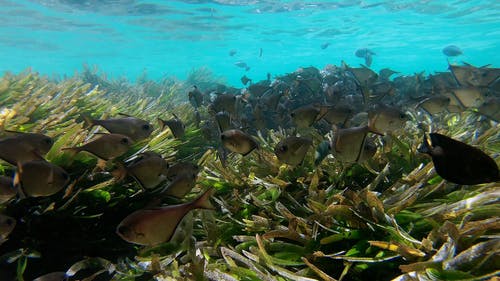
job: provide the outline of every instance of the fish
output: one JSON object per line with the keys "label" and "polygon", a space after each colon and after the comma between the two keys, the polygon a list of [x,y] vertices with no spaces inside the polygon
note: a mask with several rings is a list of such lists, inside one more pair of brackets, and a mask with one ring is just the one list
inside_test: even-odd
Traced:
{"label": "fish", "polygon": [[365,58],[365,65],[369,67],[371,66],[372,60],[372,55],[376,55],[373,51],[367,48],[360,48],[355,51],[355,55],[356,57]]}
{"label": "fish", "polygon": [[236,107],[236,103],[237,99],[236,95],[230,94],[219,94],[213,99],[212,106],[215,112],[226,111],[230,113],[231,114],[235,114]]}
{"label": "fish", "polygon": [[472,185],[500,181],[500,173],[496,162],[488,155],[479,149],[444,135],[437,133],[429,133],[430,143],[428,138],[424,135],[423,144],[418,148],[418,152],[427,154],[431,156],[437,174],[447,181],[457,184],[466,185]]}
{"label": "fish", "polygon": [[367,137],[363,146],[360,157],[359,158],[357,161],[358,163],[362,163],[369,160],[370,159],[375,155],[378,149],[373,139],[369,137]]}
{"label": "fish", "polygon": [[234,65],[240,68],[246,69],[244,70],[246,71],[250,70],[250,68],[245,62],[239,61],[235,63],[234,64]]}
{"label": "fish", "polygon": [[65,272],[52,272],[38,277],[32,281],[63,281],[67,280],[68,277]]}
{"label": "fish", "polygon": [[400,72],[395,71],[388,68],[384,68],[379,71],[379,78],[382,80],[389,80],[392,75],[400,73]]}
{"label": "fish", "polygon": [[259,57],[262,57],[263,53],[263,49],[261,48],[259,48]]}
{"label": "fish", "polygon": [[192,174],[197,175],[200,170],[200,167],[194,163],[181,161],[174,164],[169,167],[166,174],[167,178],[171,181],[175,180],[175,178],[185,175],[190,175]]}
{"label": "fish", "polygon": [[317,147],[315,152],[314,161],[315,166],[318,166],[324,159],[329,153],[330,155],[331,146],[329,141],[322,141]]}
{"label": "fish", "polygon": [[35,197],[50,196],[62,190],[69,182],[70,178],[67,172],[60,167],[43,160],[35,160],[23,163],[19,163],[13,182],[13,186],[18,187],[19,192],[21,193],[21,197]]}
{"label": "fish", "polygon": [[458,56],[462,54],[463,54],[462,50],[458,47],[454,45],[448,45],[442,49],[443,54],[444,54],[449,57],[453,57]]}
{"label": "fish", "polygon": [[500,97],[490,97],[484,101],[482,105],[480,105],[477,109],[479,113],[496,122],[500,122]]}
{"label": "fish", "polygon": [[16,225],[16,221],[17,220],[12,217],[2,214],[0,214],[0,245],[7,240],[7,238],[9,235],[14,229]]}
{"label": "fish", "polygon": [[325,49],[331,44],[328,42],[326,42],[322,44],[321,43],[320,48],[324,50]]}
{"label": "fish", "polygon": [[152,209],[144,209],[133,212],[122,220],[116,228],[117,235],[127,242],[141,245],[154,246],[169,241],[172,237],[178,225],[187,213],[194,209],[214,209],[209,200],[213,192],[213,189],[209,189],[195,200],[191,202]]}
{"label": "fish", "polygon": [[250,79],[245,75],[243,76],[242,76],[240,80],[241,80],[242,84],[245,85],[249,82],[251,83],[252,79]]}
{"label": "fish", "polygon": [[417,107],[421,108],[430,115],[435,115],[440,113],[446,111],[449,105],[451,100],[449,97],[442,95],[434,95],[436,96],[431,96],[426,98],[418,103],[416,106]]}
{"label": "fish", "polygon": [[[370,128],[367,126],[361,126],[359,127],[352,127],[344,129],[337,129],[335,133],[330,146],[332,154],[337,159],[342,162],[349,163],[359,163],[363,161],[367,160],[369,155],[365,154],[366,145],[367,141],[367,135],[370,131]],[[371,145],[369,144],[369,145],[371,149]]]}
{"label": "fish", "polygon": [[395,131],[403,128],[409,119],[409,115],[402,111],[398,108],[390,106],[383,104],[378,104],[374,107],[368,111],[368,126],[372,132],[383,135],[389,132]]}
{"label": "fish", "polygon": [[369,68],[367,67],[351,68],[353,67],[346,66],[346,70],[354,75],[355,78],[362,87],[370,87],[376,82],[378,78],[378,74]]}
{"label": "fish", "polygon": [[308,138],[302,137],[291,136],[282,140],[275,146],[274,151],[275,155],[277,156],[278,160],[284,163],[291,165],[298,165],[303,162],[309,148],[312,144],[312,140]]}
{"label": "fish", "polygon": [[6,131],[15,135],[4,138],[0,140],[0,158],[10,164],[15,166],[19,163],[35,160],[43,160],[45,156],[52,147],[54,142],[51,138],[45,135],[36,133],[23,133],[11,131]]}
{"label": "fish", "polygon": [[196,183],[196,173],[189,174],[187,173],[182,174],[182,175],[175,177],[161,193],[162,195],[171,196],[178,198],[182,198],[192,190]]}
{"label": "fish", "polygon": [[258,147],[258,143],[253,137],[246,133],[240,130],[236,129],[225,130],[221,135],[220,138],[224,147],[230,151],[241,154],[245,156],[251,152]]}
{"label": "fish", "polygon": [[81,115],[90,128],[96,125],[104,127],[107,131],[113,134],[119,134],[127,136],[133,140],[137,142],[148,138],[153,130],[153,126],[147,121],[124,114],[119,114],[125,116],[121,118],[104,119],[102,120],[97,119],[93,119],[85,115]]}
{"label": "fish", "polygon": [[485,66],[481,67],[475,67],[467,63],[463,66],[453,65],[449,64],[449,68],[458,84],[463,87],[488,87],[496,82],[500,77],[500,68],[490,68]]}
{"label": "fish", "polygon": [[99,137],[82,145],[78,147],[74,147],[62,148],[62,150],[67,150],[71,152],[76,154],[82,151],[86,151],[98,157],[99,158],[107,161],[121,156],[127,152],[130,148],[133,143],[132,139],[125,135],[119,134],[113,134],[99,133]]}
{"label": "fish", "polygon": [[189,101],[194,108],[196,109],[202,106],[203,102],[203,95],[196,85],[193,85],[193,89],[192,90],[188,92],[188,97]]}
{"label": "fish", "polygon": [[349,119],[353,116],[354,112],[354,111],[350,106],[346,105],[337,105],[328,110],[324,116],[322,118],[328,122],[333,125],[339,125],[345,126],[345,125]]}
{"label": "fish", "polygon": [[133,178],[145,189],[151,189],[157,187],[159,184],[167,179],[167,174],[169,167],[168,163],[160,154],[149,151],[140,154],[130,163],[125,166],[121,166],[116,170],[112,172],[113,176],[118,180],[124,179],[127,175]]}
{"label": "fish", "polygon": [[11,177],[4,176],[0,176],[0,204],[4,203],[15,197],[17,193],[17,192],[13,185],[13,178]]}
{"label": "fish", "polygon": [[477,107],[484,103],[485,98],[481,91],[478,88],[474,87],[470,87],[468,88],[462,88],[452,89],[451,91],[452,93],[457,99],[462,106],[466,108],[475,107]]}
{"label": "fish", "polygon": [[222,112],[217,112],[215,116],[215,119],[218,125],[219,131],[221,133],[225,131],[230,129],[232,127],[231,123],[231,119],[230,114],[226,111],[220,111]]}
{"label": "fish", "polygon": [[295,125],[299,128],[305,128],[309,127],[316,121],[321,119],[327,112],[327,109],[328,108],[314,105],[306,105],[295,109],[290,113],[290,117],[291,117]]}
{"label": "fish", "polygon": [[237,50],[233,49],[232,48],[229,52],[229,56],[234,56],[237,52]]}
{"label": "fish", "polygon": [[178,139],[182,138],[185,134],[185,125],[174,113],[174,118],[168,120],[164,120],[160,118],[158,118],[158,122],[159,122],[162,129],[166,126],[170,129],[174,138]]}

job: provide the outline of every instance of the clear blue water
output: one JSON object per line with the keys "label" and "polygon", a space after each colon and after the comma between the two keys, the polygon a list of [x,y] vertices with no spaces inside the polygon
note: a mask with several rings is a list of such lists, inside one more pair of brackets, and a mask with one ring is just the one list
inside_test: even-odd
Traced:
{"label": "clear blue water", "polygon": [[[247,0],[189,1],[89,0],[0,0],[0,71],[20,72],[28,67],[43,74],[71,75],[84,64],[97,65],[101,71],[112,77],[126,76],[132,81],[146,69],[149,78],[173,76],[183,79],[193,68],[209,67],[216,75],[226,77],[229,84],[241,86],[240,77],[245,74],[255,80],[265,79],[267,73],[278,75],[293,71],[301,66],[314,66],[322,69],[327,63],[339,65],[342,59],[352,66],[365,62],[353,54],[357,48],[367,47],[375,52],[372,68],[376,70],[386,67],[409,74],[424,70],[428,73],[447,70],[447,59],[441,50],[451,43],[463,49],[464,55],[451,59],[458,62],[463,61],[479,66],[489,64],[499,67],[500,25],[500,1],[429,1],[269,1]],[[234,65],[239,60],[251,66],[248,72]],[[326,42],[331,44],[325,49],[319,47]],[[236,50],[234,56],[229,55],[230,50]]]}

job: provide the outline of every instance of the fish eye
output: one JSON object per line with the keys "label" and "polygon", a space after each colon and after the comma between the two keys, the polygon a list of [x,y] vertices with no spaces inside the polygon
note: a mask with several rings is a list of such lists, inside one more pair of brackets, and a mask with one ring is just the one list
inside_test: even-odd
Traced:
{"label": "fish eye", "polygon": [[227,139],[225,138],[227,137],[223,134],[221,134],[221,140]]}
{"label": "fish eye", "polygon": [[289,114],[291,115],[289,116],[294,117],[295,115],[295,113],[293,112]]}
{"label": "fish eye", "polygon": [[129,140],[126,138],[122,138],[120,142],[120,143],[125,144],[129,144]]}
{"label": "fish eye", "polygon": [[130,228],[126,226],[119,226],[117,230],[118,233],[124,235],[128,235],[126,234],[130,233]]}
{"label": "fish eye", "polygon": [[404,113],[401,113],[400,115],[400,119],[406,119],[407,117],[408,116]]}
{"label": "fish eye", "polygon": [[146,131],[149,131],[151,127],[150,126],[149,124],[146,124],[142,126],[142,129]]}
{"label": "fish eye", "polygon": [[43,141],[44,144],[51,145],[53,142],[51,138],[44,138]]}
{"label": "fish eye", "polygon": [[288,149],[287,145],[282,145],[280,148],[280,149],[282,152],[286,152]]}

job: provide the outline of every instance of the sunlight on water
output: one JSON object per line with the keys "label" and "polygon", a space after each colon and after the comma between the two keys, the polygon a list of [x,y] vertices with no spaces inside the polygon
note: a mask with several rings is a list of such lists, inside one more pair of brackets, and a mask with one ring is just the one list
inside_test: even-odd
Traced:
{"label": "sunlight on water", "polygon": [[[450,44],[459,46],[463,51],[463,55],[451,59],[457,62],[464,61],[478,66],[490,64],[498,67],[500,38],[500,2],[494,1],[294,1],[224,0],[149,1],[127,0],[122,1],[102,0],[75,1],[71,0],[42,0],[22,1],[0,0],[1,37],[0,46],[0,71],[20,71],[28,67],[45,74],[71,75],[84,64],[95,65],[110,76],[125,76],[132,80],[146,70],[150,78],[174,75],[182,79],[194,68],[206,66],[219,76],[227,77],[228,83],[241,87],[239,79],[244,74],[257,80],[265,79],[267,72],[277,76],[292,71],[301,66],[314,66],[322,69],[326,64],[340,65],[342,60],[354,66],[365,62],[353,54],[359,48],[368,48],[374,51],[372,68],[376,71],[386,66],[407,74],[424,71],[428,73],[447,70],[447,60],[441,49]],[[247,63],[249,70],[236,66],[237,61]]]}

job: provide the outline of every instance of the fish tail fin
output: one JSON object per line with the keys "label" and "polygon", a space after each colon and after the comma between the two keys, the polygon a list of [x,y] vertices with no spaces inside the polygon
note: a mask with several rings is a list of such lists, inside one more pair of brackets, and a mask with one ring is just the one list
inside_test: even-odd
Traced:
{"label": "fish tail fin", "polygon": [[431,154],[432,150],[431,145],[430,147],[429,141],[426,134],[424,133],[423,141],[420,147],[417,148],[417,151],[421,153],[430,154]]}
{"label": "fish tail fin", "polygon": [[206,191],[194,201],[193,202],[193,208],[206,209],[212,210],[215,209],[209,200],[215,191],[215,189],[213,188],[211,188]]}
{"label": "fish tail fin", "polygon": [[81,116],[85,123],[84,127],[85,129],[89,129],[92,128],[95,124],[96,126],[96,121],[89,116],[85,114],[81,114]]}
{"label": "fish tail fin", "polygon": [[157,117],[157,121],[160,127],[161,132],[162,131],[165,129],[166,123],[165,125],[165,120],[161,119],[162,118]]}
{"label": "fish tail fin", "polygon": [[62,150],[60,151],[67,151],[72,157],[79,153],[79,152],[83,150],[79,147],[65,147],[60,149]]}
{"label": "fish tail fin", "polygon": [[111,175],[114,177],[115,181],[119,182],[125,179],[126,175],[127,175],[127,171],[125,167],[122,163],[118,163],[117,166],[118,166],[115,170],[111,171]]}
{"label": "fish tail fin", "polygon": [[22,165],[22,163],[18,162],[17,165],[17,170],[13,179],[12,185],[15,190],[16,190],[18,194],[20,199],[23,199],[27,197],[22,187],[21,176],[23,170]]}
{"label": "fish tail fin", "polygon": [[368,123],[367,128],[368,126],[368,131],[374,134],[381,135],[379,136],[384,136],[385,134],[377,130],[375,126],[376,116],[377,115],[368,118]]}

